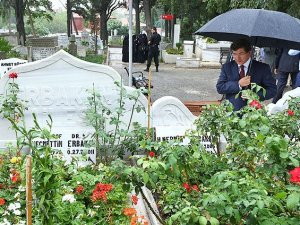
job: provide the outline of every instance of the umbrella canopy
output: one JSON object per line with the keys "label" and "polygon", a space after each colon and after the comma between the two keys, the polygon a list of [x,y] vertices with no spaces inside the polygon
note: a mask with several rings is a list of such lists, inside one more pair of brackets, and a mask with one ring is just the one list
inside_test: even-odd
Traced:
{"label": "umbrella canopy", "polygon": [[300,20],[285,13],[261,9],[234,9],[218,16],[212,19],[198,30],[194,33],[197,34],[213,38],[219,41],[233,41],[239,38],[246,38],[250,40],[253,45],[260,47],[274,47],[287,48],[300,49]]}

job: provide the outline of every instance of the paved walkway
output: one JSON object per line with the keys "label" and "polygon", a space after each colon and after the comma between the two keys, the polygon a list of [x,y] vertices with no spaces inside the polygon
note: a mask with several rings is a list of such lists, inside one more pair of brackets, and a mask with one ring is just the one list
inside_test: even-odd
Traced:
{"label": "paved walkway", "polygon": [[[199,68],[199,69],[176,68],[174,64],[166,64],[162,63],[159,67],[159,72],[155,72],[155,67],[153,66],[151,67],[152,71],[152,81],[153,87],[151,95],[152,102],[161,97],[166,96],[172,96],[176,97],[183,102],[186,101],[194,101],[213,100],[217,100],[221,98],[221,95],[218,94],[216,90],[216,83],[220,73],[220,69]],[[126,85],[128,85],[128,77],[124,67],[128,67],[128,63],[119,63],[111,66],[118,71],[123,78]],[[148,72],[143,71],[146,67],[146,64],[141,64],[133,63],[133,71],[142,71],[146,77],[148,77]]]}

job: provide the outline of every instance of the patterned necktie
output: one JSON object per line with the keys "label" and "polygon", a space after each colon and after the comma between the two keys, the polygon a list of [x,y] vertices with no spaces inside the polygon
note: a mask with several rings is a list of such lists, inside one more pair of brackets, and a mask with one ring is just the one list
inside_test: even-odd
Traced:
{"label": "patterned necktie", "polygon": [[246,76],[245,75],[244,65],[241,65],[240,68],[240,79]]}

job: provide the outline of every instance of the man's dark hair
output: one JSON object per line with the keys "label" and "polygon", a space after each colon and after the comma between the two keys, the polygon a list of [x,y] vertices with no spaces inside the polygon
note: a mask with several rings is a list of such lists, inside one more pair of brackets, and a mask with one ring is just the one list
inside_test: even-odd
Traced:
{"label": "man's dark hair", "polygon": [[235,40],[231,45],[230,48],[232,51],[236,51],[237,49],[242,48],[247,52],[250,52],[252,48],[251,45],[251,43],[246,39],[242,38],[242,39]]}
{"label": "man's dark hair", "polygon": [[156,27],[152,27],[152,29],[156,32],[157,32],[157,28]]}

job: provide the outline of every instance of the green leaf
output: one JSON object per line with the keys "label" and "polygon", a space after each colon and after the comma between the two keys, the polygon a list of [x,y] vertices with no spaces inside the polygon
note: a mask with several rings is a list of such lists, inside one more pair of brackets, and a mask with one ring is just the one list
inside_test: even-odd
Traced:
{"label": "green leaf", "polygon": [[239,123],[240,127],[243,128],[246,126],[246,121],[244,120],[240,120]]}
{"label": "green leaf", "polygon": [[143,176],[144,183],[147,184],[149,180],[149,176],[148,173],[144,173]]}
{"label": "green leaf", "polygon": [[212,217],[211,217],[209,221],[210,221],[211,225],[219,225],[220,224],[218,220],[216,218]]}
{"label": "green leaf", "polygon": [[45,174],[44,181],[44,186],[46,186],[46,184],[47,184],[49,180],[52,175],[53,174],[47,174],[46,176]]}
{"label": "green leaf", "polygon": [[289,157],[289,153],[287,152],[280,152],[280,158],[285,159]]}
{"label": "green leaf", "polygon": [[276,194],[275,197],[277,199],[282,199],[286,198],[287,194],[286,192],[280,192]]}
{"label": "green leaf", "polygon": [[294,167],[299,167],[299,161],[296,159],[290,156],[289,158],[291,161]]}
{"label": "green leaf", "polygon": [[193,158],[198,159],[200,156],[200,151],[195,151],[193,155]]}
{"label": "green leaf", "polygon": [[260,127],[260,131],[264,134],[267,134],[268,133],[270,129],[269,126],[264,125]]}
{"label": "green leaf", "polygon": [[299,202],[300,198],[300,193],[295,192],[291,194],[290,194],[287,199],[287,208],[291,210],[296,208]]}
{"label": "green leaf", "polygon": [[257,203],[258,208],[261,209],[264,207],[264,202],[262,200],[258,200]]}
{"label": "green leaf", "polygon": [[248,134],[245,132],[241,132],[242,135],[246,137],[248,137]]}
{"label": "green leaf", "polygon": [[207,224],[207,220],[204,216],[200,216],[199,219],[199,225],[206,225]]}

